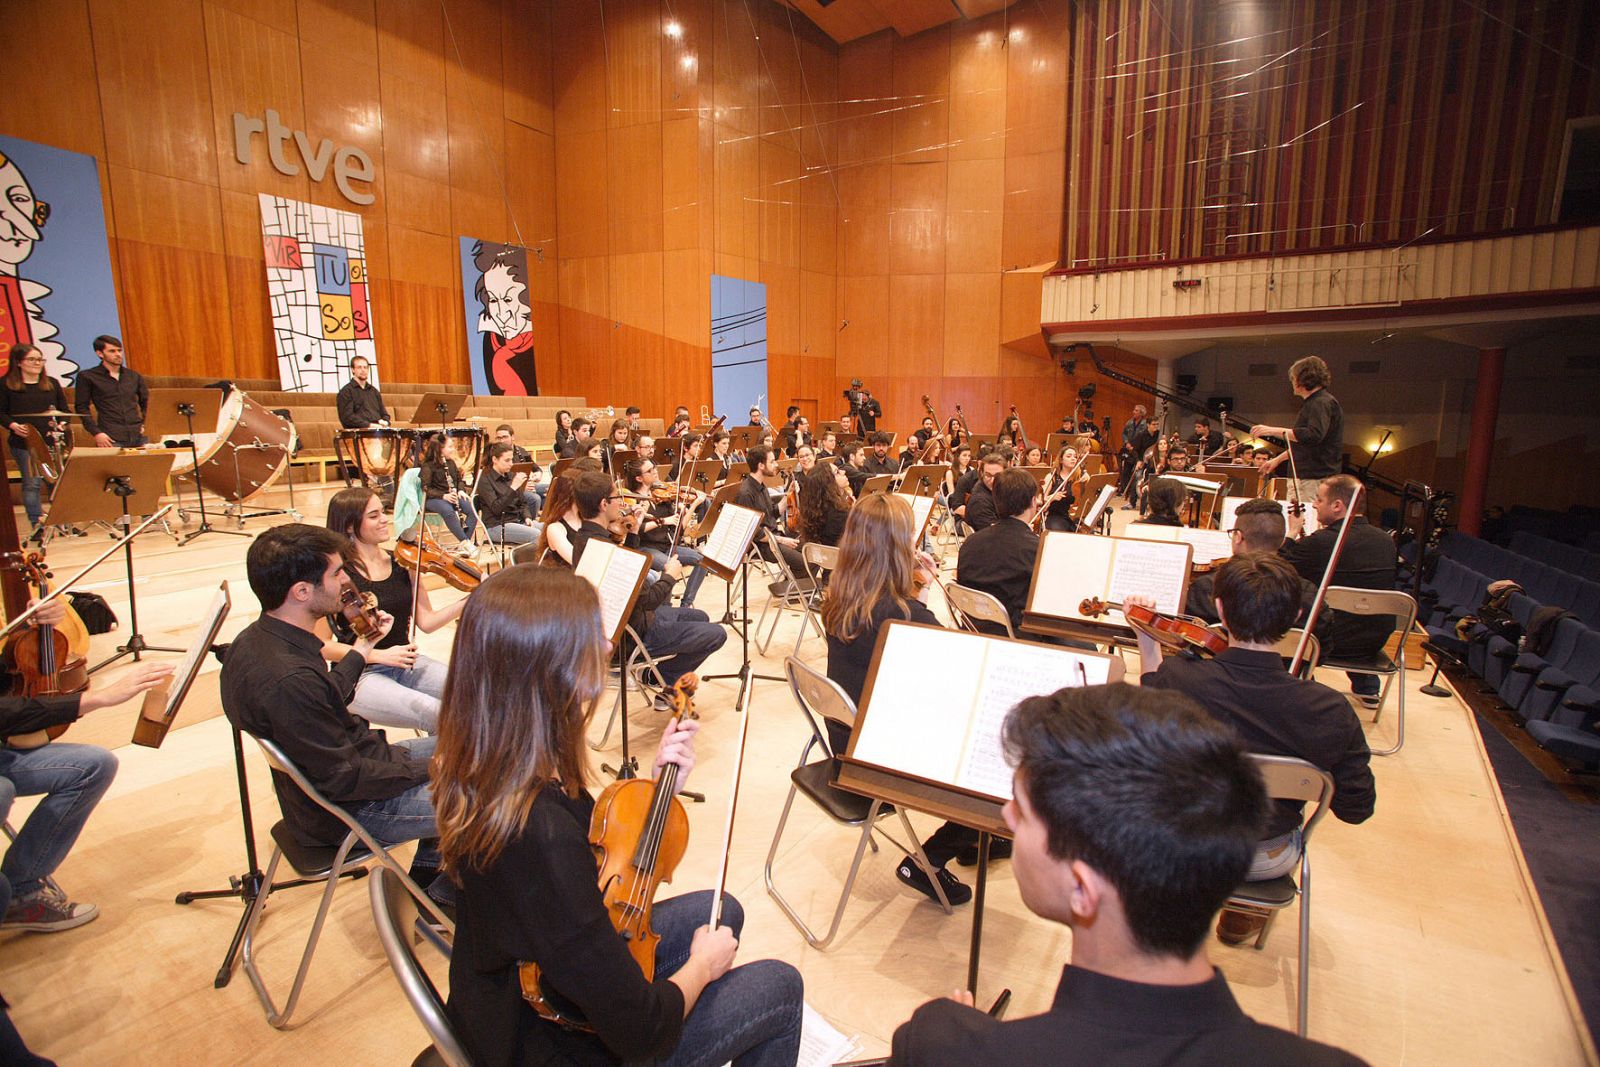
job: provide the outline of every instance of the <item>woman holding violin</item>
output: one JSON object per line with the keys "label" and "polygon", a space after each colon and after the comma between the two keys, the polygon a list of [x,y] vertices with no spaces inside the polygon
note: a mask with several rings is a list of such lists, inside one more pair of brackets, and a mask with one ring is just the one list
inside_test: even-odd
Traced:
{"label": "woman holding violin", "polygon": [[542,526],[533,555],[535,561],[548,566],[572,567],[574,539],[581,524],[574,487],[576,475],[569,469],[550,482],[540,519]]}
{"label": "woman holding violin", "polygon": [[813,467],[800,484],[798,504],[798,532],[803,543],[816,543],[837,547],[843,534],[853,502],[848,480],[842,464],[834,463]]}
{"label": "woman holding violin", "polygon": [[[360,677],[349,705],[350,710],[373,724],[434,732],[437,728],[440,698],[444,689],[447,665],[419,652],[411,637],[414,602],[416,628],[429,634],[461,616],[466,598],[436,610],[425,584],[414,588],[412,573],[383,546],[392,536],[392,525],[378,495],[364,486],[340,490],[329,502],[326,526],[348,538],[345,572],[359,593],[374,596],[378,609],[394,617],[394,624],[378,644]],[[332,633],[324,634],[323,656],[332,663],[344,659],[358,635],[343,616],[330,616]]]}
{"label": "woman holding violin", "polygon": [[1075,494],[1078,487],[1088,480],[1088,475],[1083,471],[1076,448],[1069,445],[1063,448],[1056,465],[1047,477],[1042,487],[1044,503],[1042,509],[1044,530],[1054,532],[1073,532],[1078,528],[1071,512],[1076,500]]}
{"label": "woman holding violin", "polygon": [[[713,893],[695,892],[652,903],[646,895],[631,912],[607,907],[596,856],[633,855],[661,798],[645,793],[651,807],[629,812],[616,785],[596,799],[589,794],[585,729],[605,688],[607,648],[596,594],[587,582],[567,572],[513,567],[486,581],[461,618],[431,778],[444,870],[459,887],[447,1012],[476,1064],[615,1064],[639,1061],[685,1067],[794,1065],[798,1056],[803,1000],[803,981],[792,965],[769,959],[733,966],[744,916],[738,902],[724,895],[720,925],[708,927]],[[696,721],[675,715],[666,725],[653,764],[658,779],[680,789],[694,767]],[[686,820],[677,806],[652,857],[653,874],[664,879],[688,843]],[[623,938],[612,919],[623,913],[660,939]],[[524,995],[525,963],[537,966],[537,1009]],[[655,782],[634,780],[619,785],[654,790]]]}

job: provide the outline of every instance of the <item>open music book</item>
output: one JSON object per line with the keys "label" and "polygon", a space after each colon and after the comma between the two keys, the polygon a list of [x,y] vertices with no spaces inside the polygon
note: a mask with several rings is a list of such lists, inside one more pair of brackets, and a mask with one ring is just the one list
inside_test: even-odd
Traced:
{"label": "open music book", "polygon": [[724,578],[731,578],[741,565],[752,541],[761,527],[763,516],[755,510],[727,502],[718,509],[714,526],[700,550],[706,563],[711,564],[711,569]]}
{"label": "open music book", "polygon": [[586,541],[574,569],[577,575],[586,579],[597,591],[601,605],[603,630],[614,646],[619,642],[637,596],[644,583],[651,564],[650,556],[594,536]]}
{"label": "open music book", "polygon": [[1089,619],[1079,611],[1081,602],[1090,597],[1120,603],[1126,596],[1138,594],[1153,597],[1158,611],[1175,614],[1183,610],[1193,554],[1192,546],[1183,542],[1151,541],[1125,537],[1051,532],[1042,537],[1025,613],[1078,622],[1123,625],[1122,612],[1114,610],[1100,619]]}
{"label": "open music book", "polygon": [[1220,529],[1198,529],[1142,523],[1131,523],[1125,528],[1124,536],[1148,540],[1161,540],[1187,543],[1194,547],[1193,562],[1202,564],[1232,558],[1232,542],[1226,525]]}
{"label": "open music book", "polygon": [[923,538],[935,500],[933,496],[915,496],[905,492],[898,492],[898,496],[909,504],[913,513],[913,531],[912,544],[913,548],[920,548]]}
{"label": "open music book", "polygon": [[1003,758],[1001,732],[1006,715],[1024,697],[1050,694],[1061,688],[1121,680],[1122,660],[1101,654],[892,620],[880,633],[848,755],[854,761],[904,775],[1003,800],[1012,797],[1012,769]]}

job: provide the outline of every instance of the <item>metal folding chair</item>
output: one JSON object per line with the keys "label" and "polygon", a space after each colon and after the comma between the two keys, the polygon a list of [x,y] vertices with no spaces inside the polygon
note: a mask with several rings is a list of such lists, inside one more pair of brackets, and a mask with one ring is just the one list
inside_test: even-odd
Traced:
{"label": "metal folding chair", "polygon": [[670,687],[665,682],[657,660],[650,654],[642,639],[630,625],[624,628],[625,637],[632,648],[627,663],[618,680],[618,690],[604,731],[599,740],[590,742],[591,749],[599,751],[605,747],[616,724],[622,703],[622,686],[632,682],[636,691],[648,701],[653,701],[655,695],[667,691]]}
{"label": "metal folding chair", "polygon": [[[775,634],[776,628],[785,611],[797,612],[801,620],[800,632],[796,642],[797,651],[808,627],[815,627],[819,636],[823,633],[820,623],[812,611],[811,603],[818,591],[816,583],[809,578],[798,577],[792,571],[769,531],[763,530],[762,536],[766,537],[772,550],[772,558],[769,562],[774,563],[780,575],[779,580],[768,584],[769,595],[756,625],[758,651],[765,655]],[[770,612],[773,618],[764,638],[760,636],[761,625],[765,624]]]}
{"label": "metal folding chair", "polygon": [[1330,585],[1326,593],[1326,606],[1331,609],[1358,616],[1388,616],[1393,619],[1396,633],[1402,634],[1396,657],[1391,657],[1381,648],[1369,657],[1327,658],[1322,661],[1321,667],[1350,673],[1376,675],[1384,679],[1372,723],[1377,724],[1392,687],[1397,690],[1396,741],[1390,748],[1372,750],[1372,755],[1389,755],[1399,751],[1404,743],[1406,686],[1403,643],[1416,621],[1417,603],[1408,593],[1396,590],[1372,590]]}
{"label": "metal folding chair", "polygon": [[375,925],[388,962],[408,1001],[429,1035],[432,1045],[414,1064],[441,1064],[445,1067],[471,1067],[471,1061],[445,1012],[445,1003],[414,950],[414,937],[419,936],[434,946],[448,964],[452,948],[451,943],[421,916],[418,900],[403,881],[394,877],[389,870],[379,867],[370,879],[369,894]]}
{"label": "metal folding chair", "polygon": [[965,619],[968,629],[981,632],[976,622],[987,622],[1003,626],[1006,636],[1015,638],[1016,634],[1012,626],[1009,614],[1003,605],[991,594],[953,583],[945,583],[946,600],[959,619]]}

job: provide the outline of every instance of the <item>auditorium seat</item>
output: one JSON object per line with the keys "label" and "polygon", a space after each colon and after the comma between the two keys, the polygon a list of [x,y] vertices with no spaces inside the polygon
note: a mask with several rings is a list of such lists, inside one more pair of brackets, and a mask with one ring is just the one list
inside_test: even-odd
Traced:
{"label": "auditorium seat", "polygon": [[1600,732],[1595,728],[1600,722],[1600,691],[1585,685],[1578,685],[1569,690],[1547,719],[1528,722],[1528,733],[1546,750],[1571,764],[1591,770],[1600,769]]}
{"label": "auditorium seat", "polygon": [[1569,690],[1576,686],[1600,687],[1600,631],[1585,629],[1579,634],[1577,645],[1564,668],[1548,667],[1540,672],[1518,708],[1519,714],[1527,721],[1541,720],[1549,717]]}
{"label": "auditorium seat", "polygon": [[1549,646],[1542,655],[1525,651],[1515,656],[1498,685],[1497,691],[1504,704],[1517,710],[1533,686],[1535,679],[1548,669],[1566,672],[1577,649],[1579,636],[1589,631],[1574,618],[1562,618],[1557,624]]}

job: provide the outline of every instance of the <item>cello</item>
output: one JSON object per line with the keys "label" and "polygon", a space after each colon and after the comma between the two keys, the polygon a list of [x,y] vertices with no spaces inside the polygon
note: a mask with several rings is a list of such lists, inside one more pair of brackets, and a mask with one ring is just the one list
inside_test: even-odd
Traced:
{"label": "cello", "polygon": [[[654,900],[661,883],[670,880],[687,847],[689,835],[688,816],[676,795],[679,766],[670,763],[663,765],[657,779],[622,778],[609,785],[596,800],[589,828],[589,842],[599,860],[598,883],[605,907],[614,927],[647,979],[653,979],[658,938],[650,925]],[[518,975],[522,996],[539,1016],[570,1030],[593,1033],[593,1026],[552,1001],[543,987],[541,970],[536,962],[519,962]],[[700,679],[692,671],[680,677],[668,692],[672,702],[671,722],[697,717],[692,700]]]}

